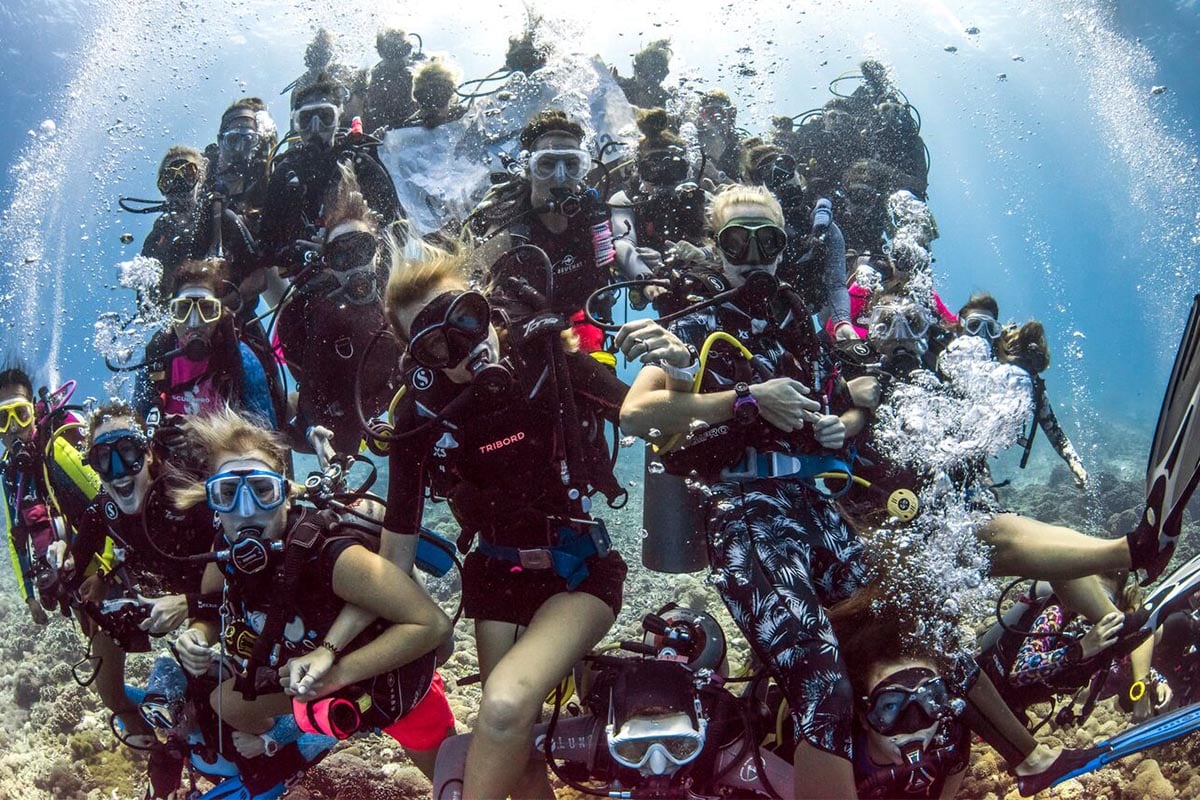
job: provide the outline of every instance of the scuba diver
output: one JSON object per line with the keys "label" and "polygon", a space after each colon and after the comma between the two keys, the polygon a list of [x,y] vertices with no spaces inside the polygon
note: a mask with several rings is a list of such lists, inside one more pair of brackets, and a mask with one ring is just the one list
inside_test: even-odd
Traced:
{"label": "scuba diver", "polygon": [[257,415],[273,427],[278,424],[277,412],[282,398],[272,396],[271,387],[259,358],[248,345],[237,338],[233,313],[219,298],[229,285],[225,263],[217,259],[185,261],[175,273],[176,286],[169,304],[172,330],[157,333],[147,346],[145,359],[138,372],[134,391],[135,405],[143,420],[156,407],[161,415],[192,415],[208,413],[225,404],[231,404]]}
{"label": "scuba diver", "polygon": [[413,96],[417,106],[411,116],[405,121],[404,125],[420,125],[430,129],[461,118],[466,112],[466,107],[456,101],[456,89],[461,80],[450,67],[440,60],[432,59],[417,72],[413,82]]}
{"label": "scuba diver", "polygon": [[[610,198],[616,260],[623,275],[646,278],[661,270],[664,256],[681,241],[696,246],[702,245],[704,236],[705,193],[690,177],[691,167],[682,141],[670,128],[666,112],[661,107],[639,112],[637,122],[642,134],[638,144],[632,187],[628,190],[621,189]],[[653,301],[662,289],[656,286],[646,286],[640,290],[646,299]]]}
{"label": "scuba diver", "polygon": [[3,492],[4,523],[17,586],[35,624],[48,624],[47,612],[60,606],[57,577],[47,561],[47,551],[54,542],[70,540],[75,526],[100,489],[97,476],[84,462],[74,444],[79,438],[74,415],[65,409],[68,394],[46,393],[36,401],[28,369],[20,362],[10,361],[0,371],[0,441],[5,447],[0,467],[0,488]]}
{"label": "scuba diver", "polygon": [[[290,454],[280,437],[227,409],[194,422],[188,432],[204,459],[206,479],[178,487],[172,494],[179,505],[216,514],[220,530],[211,543],[221,562],[207,565],[202,586],[210,592],[224,587],[232,619],[222,627],[218,614],[200,615],[176,641],[182,665],[195,676],[209,670],[216,642],[242,669],[211,694],[211,706],[232,731],[232,743],[247,769],[267,768],[281,743],[273,737],[278,718],[292,713],[300,730],[344,739],[361,730],[379,728],[402,744],[419,767],[431,774],[437,747],[453,731],[454,721],[436,672],[435,649],[450,634],[450,621],[408,574],[376,555],[377,539],[340,523],[335,515],[292,503],[293,488],[283,474]],[[307,699],[300,699],[293,660],[322,648],[332,656],[330,666]],[[345,635],[337,622],[344,607],[353,605],[371,620],[358,634]]]}
{"label": "scuba diver", "polygon": [[775,145],[761,144],[749,149],[745,156],[744,183],[766,187],[779,202],[783,211],[788,243],[782,255],[778,270],[779,277],[799,292],[834,341],[859,338],[851,322],[850,298],[845,282],[846,259],[844,238],[832,215],[832,205],[827,198],[809,198],[795,159]]}
{"label": "scuba diver", "polygon": [[633,73],[631,78],[622,78],[614,65],[610,70],[631,105],[644,109],[661,108],[666,105],[669,97],[668,91],[663,88],[662,84],[670,72],[670,60],[672,53],[669,39],[651,41],[640,51],[633,56],[632,67]]}
{"label": "scuba diver", "polygon": [[967,706],[965,698],[976,676],[960,674],[960,662],[937,651],[915,633],[922,615],[936,615],[936,608],[925,598],[910,598],[903,602],[888,595],[877,581],[832,608],[828,612],[854,693],[854,770],[859,798],[941,798],[952,800],[961,785],[970,756],[971,734],[963,719]]}
{"label": "scuba diver", "polygon": [[364,128],[372,132],[402,126],[418,108],[413,96],[413,47],[408,34],[398,28],[380,28],[376,38],[376,49],[382,61],[371,68],[364,112]]}
{"label": "scuba diver", "polygon": [[340,175],[336,165],[344,162],[353,165],[363,196],[381,224],[386,225],[402,217],[403,213],[391,178],[375,152],[379,141],[366,136],[353,127],[347,132],[340,126],[346,118],[344,105],[345,87],[323,74],[313,83],[293,92],[292,128],[298,138],[284,153],[274,159],[263,212],[260,233],[260,249],[265,267],[278,267],[283,277],[292,277],[307,265],[306,258],[326,229],[324,202]]}
{"label": "scuba diver", "polygon": [[[626,564],[611,544],[604,522],[591,513],[593,493],[602,492],[614,507],[625,495],[612,473],[613,462],[603,432],[604,421],[615,421],[627,388],[609,370],[579,350],[567,316],[554,312],[538,290],[517,276],[499,277],[486,296],[467,288],[469,256],[430,250],[421,260],[405,260],[395,252],[384,305],[394,333],[405,344],[405,386],[393,413],[395,433],[389,437],[389,490],[381,552],[404,567],[410,565],[427,496],[446,500],[463,531],[458,548],[467,554],[462,567],[463,613],[473,620],[484,690],[467,762],[463,798],[551,795],[544,771],[526,772],[530,732],[547,694],[608,631],[621,607]],[[616,339],[628,358],[686,360],[691,357],[679,342],[650,320],[639,320],[624,327]],[[529,247],[523,251],[545,269],[547,257]]]}
{"label": "scuba diver", "polygon": [[552,312],[570,314],[586,353],[603,350],[603,333],[585,321],[582,306],[592,292],[610,282],[615,254],[607,206],[594,190],[585,190],[584,182],[592,166],[591,154],[583,149],[584,129],[560,110],[548,110],[535,115],[520,133],[520,146],[529,155],[526,175],[497,191],[497,198],[486,198],[472,215],[475,230],[483,240],[472,256],[473,262],[494,277],[497,265],[505,263],[501,257],[523,243],[538,247],[549,257],[550,269],[537,288],[546,298]]}
{"label": "scuba diver", "polygon": [[[1104,589],[1118,608],[1090,626],[1051,591],[1040,591],[1036,582],[1029,595],[1021,598],[981,640],[981,652],[976,658],[1010,708],[1028,721],[1028,709],[1034,704],[1050,702],[1057,724],[1085,722],[1098,700],[1117,694],[1122,708],[1133,713],[1134,722],[1140,722],[1165,706],[1171,700],[1171,689],[1160,673],[1151,666],[1144,681],[1133,680],[1129,658],[1114,660],[1110,648],[1117,643],[1125,614],[1134,614],[1144,598],[1136,584],[1127,584],[1128,573],[1122,570],[1101,576]],[[1060,709],[1054,701],[1061,695],[1073,696],[1069,706]],[[1073,707],[1083,701],[1082,712],[1073,714]]]}
{"label": "scuba diver", "polygon": [[283,93],[290,92],[290,106],[293,110],[299,107],[298,99],[307,94],[314,85],[330,80],[345,88],[344,111],[346,118],[362,116],[368,71],[355,69],[336,61],[334,36],[323,28],[319,28],[306,48],[304,59],[306,71],[283,89]]}
{"label": "scuba diver", "polygon": [[[1167,565],[1160,547],[1178,536],[1178,528],[1146,523],[1121,538],[1102,539],[1003,510],[993,492],[986,461],[967,444],[948,475],[955,485],[970,492],[972,509],[987,516],[975,533],[991,547],[990,568],[993,575],[1019,575],[1053,581],[1061,596],[1074,585],[1069,601],[1093,622],[1115,609],[1094,575],[1117,570],[1144,569],[1150,578],[1157,577]],[[1028,376],[1021,368],[993,361],[987,344],[971,336],[955,338],[939,355],[934,370],[926,357],[931,346],[927,338],[934,329],[932,312],[906,292],[890,287],[873,295],[867,349],[883,357],[871,366],[854,365],[843,353],[842,363],[851,375],[859,370],[884,377],[885,400],[900,387],[913,387],[904,408],[892,408],[891,414],[927,414],[930,395],[956,391],[955,381],[966,380],[1004,394],[988,399],[995,407],[969,409],[970,413],[989,418],[1028,396]],[[888,492],[904,487],[916,491],[936,476],[920,474],[922,467],[913,463],[896,463],[883,455],[882,448],[867,441],[859,443],[860,452],[873,454],[864,461],[860,458],[855,471]],[[846,500],[853,503],[858,489],[850,487]],[[865,499],[878,507],[878,491]],[[900,481],[897,485],[883,476],[890,473]],[[953,442],[942,449],[953,453]]]}
{"label": "scuba diver", "polygon": [[854,695],[854,774],[859,798],[954,798],[970,759],[971,732],[977,733],[1005,759],[1022,797],[1033,796],[1053,782],[1062,771],[1075,768],[1095,755],[1094,751],[1058,748],[1037,741],[1007,708],[989,679],[966,653],[943,653],[929,639],[928,621],[939,618],[937,593],[901,597],[889,591],[902,570],[907,570],[904,553],[888,552],[892,546],[880,537],[866,537],[870,579],[865,586],[827,611]]}
{"label": "scuba diver", "polygon": [[237,316],[244,330],[257,330],[259,337],[266,342],[260,326],[252,324],[259,296],[266,285],[266,277],[260,268],[257,236],[268,182],[270,158],[277,144],[278,134],[275,124],[261,99],[250,97],[235,100],[222,115],[216,145],[210,145],[205,153],[211,166],[205,197],[208,220],[204,226],[206,247],[203,256],[225,259],[238,293]]}
{"label": "scuba diver", "polygon": [[[764,187],[737,187],[718,194],[709,215],[729,284],[744,288],[741,296],[674,321],[669,328],[692,348],[691,365],[649,365],[640,371],[621,410],[621,429],[663,445],[691,434],[690,440],[660,455],[671,474],[697,474],[706,485],[703,514],[714,583],[755,653],[771,672],[788,701],[795,735],[794,769],[799,796],[854,796],[850,729],[852,697],[823,608],[850,595],[860,585],[859,544],[831,501],[800,480],[810,466],[840,452],[847,437],[857,434],[867,421],[821,348],[803,300],[773,278],[786,244],[782,208]],[[738,340],[734,353],[713,343],[724,336]],[[705,362],[693,354],[704,351]]]}
{"label": "scuba diver", "polygon": [[884,246],[890,223],[886,199],[897,190],[904,188],[900,174],[889,166],[878,161],[869,159],[860,159],[849,164],[843,172],[838,173],[839,179],[833,190],[835,216],[841,224],[848,250],[877,252]]}
{"label": "scuba diver", "polygon": [[[1024,448],[1020,464],[1023,468],[1028,461],[1037,428],[1042,428],[1056,452],[1068,467],[1078,488],[1084,489],[1088,481],[1088,474],[1078,453],[1060,424],[1048,398],[1042,373],[1050,366],[1050,353],[1042,322],[1032,321],[1019,325],[1004,325],[995,337],[996,356],[1001,362],[1014,364],[1025,370],[1031,376],[1034,402],[1034,418],[1020,443]],[[985,319],[978,324],[987,328],[988,336],[993,334]],[[963,327],[967,327],[971,320],[963,319]]]}
{"label": "scuba diver", "polygon": [[174,145],[167,151],[159,165],[157,187],[165,201],[159,206],[149,206],[148,210],[161,210],[143,244],[140,254],[144,257],[157,259],[162,266],[157,303],[163,303],[170,295],[175,269],[186,260],[205,257],[208,243],[202,232],[208,223],[204,215],[206,208],[201,201],[208,174],[209,164],[203,153],[190,146]]}
{"label": "scuba diver", "polygon": [[534,12],[531,6],[527,6],[525,27],[520,35],[509,37],[505,58],[504,68],[510,72],[520,72],[528,76],[546,66],[550,50],[548,45],[540,41],[535,44],[535,34],[543,23],[544,17]]}
{"label": "scuba diver", "polygon": [[742,156],[736,124],[737,110],[727,93],[719,89],[713,89],[701,95],[696,115],[695,125],[704,165],[701,175],[701,179],[707,179],[713,186],[704,185],[711,190],[721,185],[735,182],[740,173]]}
{"label": "scuba diver", "polygon": [[339,178],[331,183],[330,195],[323,203],[326,227],[317,255],[297,277],[280,313],[277,335],[289,367],[298,380],[297,414],[289,423],[294,441],[307,441],[323,459],[330,444],[336,453],[358,453],[362,433],[354,408],[359,401],[369,416],[383,410],[394,392],[392,377],[400,354],[391,337],[385,337],[370,350],[372,361],[365,371],[361,397],[355,398],[355,371],[375,332],[383,327],[382,293],[387,267],[379,257],[380,247],[378,224],[359,187],[353,168],[348,164],[338,164]]}
{"label": "scuba diver", "polygon": [[[187,557],[208,552],[216,529],[211,512],[180,513],[173,508],[164,491],[154,486],[170,470],[161,449],[154,445],[132,407],[116,400],[101,405],[87,419],[86,461],[98,476],[103,490],[79,520],[73,542],[56,541],[47,556],[69,592],[76,592],[88,621],[84,631],[90,638],[88,659],[95,662],[95,687],[106,707],[114,713],[126,737],[144,747],[150,743],[152,733],[124,691],[125,653],[149,651],[149,635],[163,636],[206,607],[215,612],[220,603],[220,594],[202,596],[200,582],[203,565],[186,563]],[[88,567],[111,546],[112,559],[94,574]]]}

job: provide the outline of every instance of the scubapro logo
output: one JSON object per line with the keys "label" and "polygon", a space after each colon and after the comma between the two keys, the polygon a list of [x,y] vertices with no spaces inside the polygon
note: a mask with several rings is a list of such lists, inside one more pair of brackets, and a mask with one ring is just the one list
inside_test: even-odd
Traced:
{"label": "scubapro logo", "polygon": [[479,451],[484,454],[491,452],[517,442],[522,441],[526,435],[523,431],[511,435],[486,445],[480,446]]}
{"label": "scubapro logo", "polygon": [[118,510],[114,502],[110,501],[105,503],[104,510],[106,517],[110,520],[116,520],[118,515]]}
{"label": "scubapro logo", "polygon": [[432,371],[425,367],[420,367],[413,373],[412,380],[413,386],[419,390],[424,390],[429,388],[433,382],[433,376]]}

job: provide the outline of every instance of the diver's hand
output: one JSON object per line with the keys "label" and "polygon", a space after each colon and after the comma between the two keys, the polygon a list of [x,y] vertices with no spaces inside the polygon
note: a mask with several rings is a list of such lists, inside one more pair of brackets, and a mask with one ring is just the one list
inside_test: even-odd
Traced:
{"label": "diver's hand", "polygon": [[667,240],[665,244],[667,249],[665,253],[668,258],[686,264],[692,264],[703,263],[710,260],[705,250],[685,240],[674,242]]}
{"label": "diver's hand", "polygon": [[66,541],[57,540],[49,545],[46,552],[47,563],[63,577],[73,575],[75,564]]}
{"label": "diver's hand", "polygon": [[319,647],[302,656],[290,660],[279,669],[280,683],[285,693],[304,701],[312,701],[322,696],[327,690],[323,680],[333,668],[336,659],[334,653],[326,647]]}
{"label": "diver's hand", "polygon": [[857,407],[871,409],[875,408],[879,405],[882,395],[882,386],[879,380],[872,376],[861,376],[847,381],[847,385],[853,404]]}
{"label": "diver's hand", "polygon": [[202,676],[207,673],[213,659],[213,655],[205,636],[198,628],[188,628],[176,639],[175,643],[182,666],[191,674],[195,676]]}
{"label": "diver's hand", "polygon": [[813,422],[813,433],[819,444],[826,449],[840,449],[844,444],[846,431],[844,423],[838,415],[823,415]]}
{"label": "diver's hand", "polygon": [[759,412],[763,419],[780,430],[787,432],[799,429],[806,420],[812,420],[820,407],[819,403],[808,396],[809,388],[798,381],[788,378],[775,378],[764,382],[750,385],[750,392],[758,404]]}
{"label": "diver's hand", "polygon": [[188,611],[186,595],[169,595],[157,598],[147,598],[139,594],[138,601],[150,607],[150,616],[139,624],[139,628],[153,635],[159,635],[167,633],[177,628],[186,620]]}
{"label": "diver's hand", "polygon": [[841,322],[835,329],[835,341],[857,340],[861,338],[852,325],[848,322]]}
{"label": "diver's hand", "polygon": [[663,266],[663,255],[658,251],[652,248],[646,247],[636,247],[635,249],[638,256],[645,265],[652,271],[657,271]]}
{"label": "diver's hand", "polygon": [[94,603],[99,604],[104,600],[108,592],[108,587],[107,580],[98,572],[83,580],[78,590],[78,594],[81,600],[86,603]]}
{"label": "diver's hand", "polygon": [[1081,462],[1075,459],[1068,462],[1069,468],[1073,476],[1076,486],[1080,489],[1086,489],[1088,480],[1088,475]]}
{"label": "diver's hand", "polygon": [[315,452],[320,468],[325,469],[336,453],[332,445],[334,434],[332,430],[320,425],[313,425],[306,430],[306,439]]}
{"label": "diver's hand", "polygon": [[266,754],[266,742],[260,735],[247,733],[236,730],[232,732],[232,738],[234,746],[238,753],[244,758],[250,759]]}
{"label": "diver's hand", "polygon": [[48,624],[49,618],[44,608],[36,597],[31,597],[26,600],[33,622],[38,625],[43,626]]}
{"label": "diver's hand", "polygon": [[655,321],[648,319],[640,319],[629,322],[621,327],[615,338],[615,345],[629,361],[637,360],[642,363],[661,362],[680,368],[691,366],[693,362],[693,354],[679,338],[668,331]]}
{"label": "diver's hand", "polygon": [[1107,614],[1094,624],[1084,637],[1080,641],[1082,660],[1088,660],[1112,645],[1116,642],[1124,620],[1124,614],[1115,611]]}
{"label": "diver's hand", "polygon": [[154,433],[154,439],[171,453],[175,453],[185,448],[188,443],[188,436],[187,432],[188,420],[186,416],[179,414],[169,414],[164,416]]}

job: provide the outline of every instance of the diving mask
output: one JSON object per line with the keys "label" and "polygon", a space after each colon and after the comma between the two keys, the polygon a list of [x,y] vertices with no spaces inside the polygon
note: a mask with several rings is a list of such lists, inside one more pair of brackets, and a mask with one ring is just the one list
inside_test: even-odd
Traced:
{"label": "diving mask", "polygon": [[8,432],[14,425],[21,429],[29,427],[33,423],[34,415],[34,407],[32,402],[22,399],[11,401],[0,406],[0,415],[2,419],[0,423],[0,434]]}
{"label": "diving mask", "polygon": [[995,339],[1000,336],[1001,328],[997,320],[989,314],[978,312],[972,312],[964,317],[962,321],[963,329],[969,334],[975,336],[985,336],[990,339]]}
{"label": "diving mask", "polygon": [[413,333],[407,351],[418,364],[434,369],[452,367],[467,358],[475,348],[487,339],[490,320],[490,307],[484,295],[474,291],[446,292],[433,300],[414,318],[412,326]]}
{"label": "diving mask", "polygon": [[87,462],[102,480],[109,482],[124,475],[135,475],[143,469],[148,448],[147,442],[144,436],[135,430],[122,429],[107,432],[97,437],[87,455]]}
{"label": "diving mask", "polygon": [[660,775],[673,773],[672,765],[676,768],[686,765],[697,758],[705,745],[707,721],[697,710],[697,722],[685,711],[639,715],[628,718],[617,732],[611,717],[606,729],[609,753],[621,765],[647,774]]}
{"label": "diving mask", "polygon": [[223,153],[242,161],[249,160],[259,143],[259,135],[254,129],[239,127],[226,130],[220,134],[220,148]]}
{"label": "diving mask", "polygon": [[186,194],[194,190],[199,180],[200,170],[199,165],[194,161],[183,158],[177,158],[162,167],[159,172],[157,186],[163,197]]}
{"label": "diving mask", "polygon": [[738,265],[765,265],[774,262],[787,246],[787,235],[784,229],[772,221],[760,218],[736,218],[726,223],[717,234],[717,244],[728,263]]}
{"label": "diving mask", "polygon": [[930,668],[914,667],[889,675],[872,691],[867,700],[866,722],[874,730],[884,736],[911,734],[930,728],[943,718],[954,714],[954,706],[943,678]]}
{"label": "diving mask", "polygon": [[376,262],[378,243],[374,234],[366,231],[353,231],[337,236],[325,245],[323,257],[328,270],[326,274],[332,277],[337,283],[337,288],[327,294],[331,296],[342,296],[357,306],[378,300]]}
{"label": "diving mask", "polygon": [[557,184],[577,184],[582,183],[591,166],[592,160],[589,153],[581,149],[550,149],[535,151],[529,155],[529,174],[532,178],[542,181],[554,180]]}
{"label": "diving mask", "polygon": [[674,186],[686,180],[690,169],[689,163],[682,149],[677,147],[673,147],[665,149],[648,152],[640,158],[637,165],[638,173],[642,180],[652,184],[664,186]]}
{"label": "diving mask", "polygon": [[292,125],[305,141],[319,140],[327,144],[331,143],[337,130],[341,114],[341,107],[329,102],[317,102],[302,106],[293,111],[292,118]]}
{"label": "diving mask", "polygon": [[756,183],[772,189],[778,189],[788,184],[795,177],[797,166],[796,159],[787,153],[781,153],[759,162],[752,171],[752,178]]}
{"label": "diving mask", "polygon": [[870,339],[884,341],[905,340],[909,341],[922,339],[928,331],[931,323],[928,315],[917,305],[910,303],[882,303],[872,307],[868,322],[868,330]]}
{"label": "diving mask", "polygon": [[270,511],[279,507],[286,498],[286,478],[278,473],[262,470],[232,470],[214,475],[205,482],[207,500],[210,508],[219,513],[235,513],[247,517],[255,515],[259,510]]}
{"label": "diving mask", "polygon": [[209,296],[181,296],[171,299],[169,306],[172,323],[180,325],[187,325],[195,313],[199,323],[208,324],[216,323],[220,318],[222,311],[222,304],[219,299]]}

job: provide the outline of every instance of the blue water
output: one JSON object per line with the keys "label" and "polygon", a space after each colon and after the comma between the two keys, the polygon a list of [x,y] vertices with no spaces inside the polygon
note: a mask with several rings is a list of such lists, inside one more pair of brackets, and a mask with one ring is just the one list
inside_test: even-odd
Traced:
{"label": "blue water", "polygon": [[[674,36],[674,77],[729,90],[740,107],[739,125],[760,132],[772,113],[798,113],[827,100],[826,82],[870,55],[892,65],[897,82],[920,111],[932,161],[930,201],[942,235],[933,247],[938,290],[952,308],[977,289],[993,291],[1006,318],[1044,320],[1055,360],[1046,380],[1070,434],[1086,446],[1116,417],[1150,429],[1188,301],[1197,288],[1200,196],[1195,163],[1200,86],[1194,53],[1200,41],[1200,9],[1195,2],[1052,2],[1014,11],[986,2],[878,4],[864,1],[841,4],[757,2],[749,14],[739,4],[669,3],[620,19],[600,9],[545,11],[570,17],[560,41],[629,70],[628,56],[651,38]],[[130,293],[115,287],[116,264],[135,255],[152,219],[117,212],[115,199],[122,194],[153,197],[154,171],[162,151],[176,141],[204,147],[228,101],[243,93],[263,96],[280,126],[286,127],[286,100],[278,91],[302,70],[303,47],[319,24],[338,34],[343,62],[370,66],[376,27],[389,22],[423,34],[427,51],[450,53],[467,78],[485,74],[501,64],[506,37],[520,27],[525,6],[505,1],[481,20],[474,2],[380,12],[368,3],[185,3],[7,0],[0,9],[0,91],[6,122],[0,129],[0,209],[9,209],[0,228],[0,314],[7,348],[21,351],[47,378],[76,377],[86,394],[101,395],[107,374],[92,346],[92,324],[99,311],[130,309]],[[46,118],[57,121],[55,137],[30,136]],[[17,187],[20,160],[31,162],[33,179]]]}

